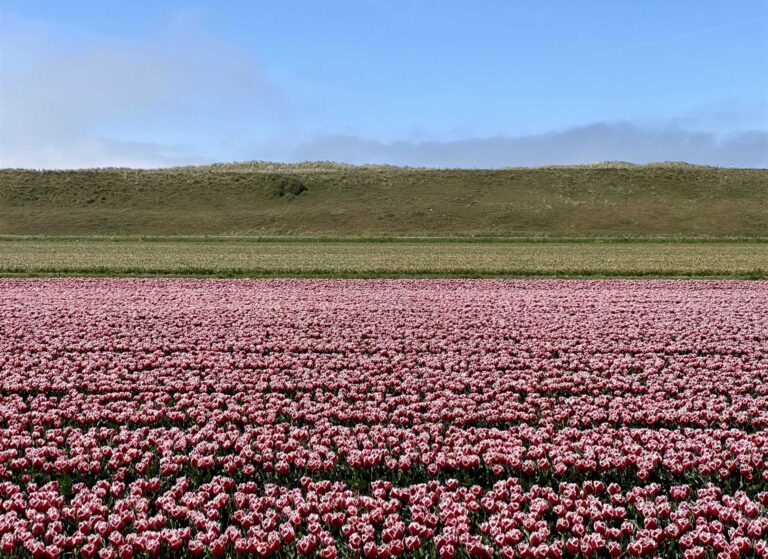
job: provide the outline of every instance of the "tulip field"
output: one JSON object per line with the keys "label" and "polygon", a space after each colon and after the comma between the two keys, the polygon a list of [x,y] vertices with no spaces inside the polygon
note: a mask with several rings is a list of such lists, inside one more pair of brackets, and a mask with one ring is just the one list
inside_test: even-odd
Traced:
{"label": "tulip field", "polygon": [[96,558],[203,557],[438,558],[682,557],[688,559],[768,556],[768,281],[691,280],[356,280],[0,279],[0,556],[12,558]]}

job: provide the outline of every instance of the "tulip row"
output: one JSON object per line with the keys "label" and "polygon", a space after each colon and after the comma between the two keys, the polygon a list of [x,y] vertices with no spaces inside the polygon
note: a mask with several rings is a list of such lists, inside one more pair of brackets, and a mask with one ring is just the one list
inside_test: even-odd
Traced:
{"label": "tulip row", "polygon": [[477,485],[463,486],[456,479],[400,487],[384,481],[372,482],[369,494],[360,494],[343,483],[303,478],[293,487],[247,482],[237,484],[229,477],[217,476],[210,482],[195,486],[184,476],[163,492],[160,478],[140,479],[131,483],[100,481],[91,487],[77,483],[68,499],[62,496],[57,482],[21,487],[8,482],[0,484],[3,512],[0,516],[0,550],[9,555],[55,556],[76,551],[83,557],[113,558],[176,556],[267,556],[318,555],[325,558],[348,555],[367,557],[491,557],[636,556],[682,554],[686,557],[768,555],[768,492],[760,492],[754,500],[744,493],[726,494],[712,483],[693,491],[689,485],[673,486],[665,492],[658,483],[623,490],[619,484],[596,481],[561,483],[555,487],[533,485],[526,491],[515,478],[500,480],[487,490]]}
{"label": "tulip row", "polygon": [[102,428],[85,431],[71,429],[4,430],[0,446],[0,479],[17,482],[44,481],[65,477],[72,482],[91,483],[103,478],[119,475],[134,479],[157,474],[166,479],[182,475],[196,481],[206,481],[222,473],[238,481],[250,479],[282,484],[306,475],[338,481],[353,481],[358,485],[372,479],[389,479],[403,484],[455,477],[466,483],[489,483],[500,477],[517,476],[526,484],[598,478],[619,482],[704,483],[711,480],[727,490],[743,489],[751,493],[768,484],[768,432],[746,433],[737,430],[683,429],[678,430],[616,429],[604,426],[581,430],[568,428],[557,431],[521,426],[505,429],[445,427],[442,423],[404,428],[389,426],[336,426],[324,423],[308,428],[282,423],[269,427],[221,428],[215,425],[197,430]]}

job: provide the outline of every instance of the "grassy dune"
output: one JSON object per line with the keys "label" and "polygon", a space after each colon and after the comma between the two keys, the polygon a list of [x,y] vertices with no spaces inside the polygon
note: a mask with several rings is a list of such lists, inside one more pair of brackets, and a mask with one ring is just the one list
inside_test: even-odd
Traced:
{"label": "grassy dune", "polygon": [[608,242],[448,242],[340,242],[217,240],[194,239],[160,240],[72,240],[0,239],[0,275],[34,275],[153,276],[268,277],[625,277],[717,277],[762,278],[768,276],[768,243],[746,242]]}
{"label": "grassy dune", "polygon": [[673,164],[638,166],[618,164],[593,166],[495,170],[444,170],[342,165],[318,163],[294,165],[254,163],[155,170],[116,169],[61,171],[0,170],[0,235],[146,235],[439,236],[568,237],[763,237],[768,235],[768,170],[715,168]]}

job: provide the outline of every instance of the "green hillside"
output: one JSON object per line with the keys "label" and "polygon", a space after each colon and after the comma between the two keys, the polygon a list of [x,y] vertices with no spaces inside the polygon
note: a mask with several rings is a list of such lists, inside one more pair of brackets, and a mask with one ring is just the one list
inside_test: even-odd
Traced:
{"label": "green hillside", "polygon": [[581,237],[764,237],[768,235],[768,169],[731,169],[672,164],[647,165],[609,164],[591,166],[493,170],[442,170],[310,163],[295,165],[249,163],[153,170],[108,169],[62,171],[0,170],[0,235],[155,235],[448,236]]}

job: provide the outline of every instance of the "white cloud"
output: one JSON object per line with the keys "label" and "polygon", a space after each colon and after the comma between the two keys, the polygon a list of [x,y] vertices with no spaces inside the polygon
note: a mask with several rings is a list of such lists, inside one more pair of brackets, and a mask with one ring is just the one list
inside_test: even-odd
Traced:
{"label": "white cloud", "polygon": [[330,160],[354,163],[386,163],[400,165],[445,167],[480,167],[533,166],[590,163],[604,161],[625,161],[637,163],[672,161],[729,166],[768,167],[768,131],[746,131],[721,137],[713,132],[694,131],[673,127],[646,127],[625,123],[597,123],[588,125],[534,135],[514,137],[504,136],[447,141],[399,142],[386,143],[350,135],[321,136],[282,156],[290,160]]}
{"label": "white cloud", "polygon": [[[163,166],[185,163],[198,163],[208,158],[196,154],[200,137],[208,133],[213,122],[217,120],[232,129],[245,125],[249,119],[267,121],[285,110],[285,99],[268,77],[257,59],[248,52],[213,37],[193,21],[182,19],[173,22],[160,34],[137,43],[98,37],[81,38],[73,44],[63,41],[67,48],[55,49],[50,35],[63,30],[16,22],[13,33],[2,33],[0,65],[0,167],[71,167],[112,165]],[[24,54],[31,43],[30,35],[41,37],[34,50]]]}

